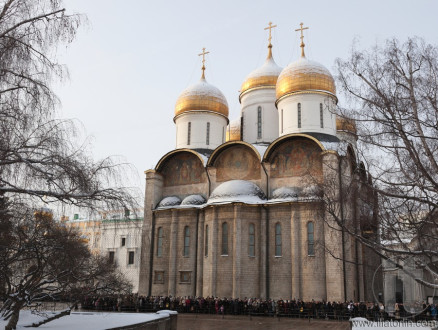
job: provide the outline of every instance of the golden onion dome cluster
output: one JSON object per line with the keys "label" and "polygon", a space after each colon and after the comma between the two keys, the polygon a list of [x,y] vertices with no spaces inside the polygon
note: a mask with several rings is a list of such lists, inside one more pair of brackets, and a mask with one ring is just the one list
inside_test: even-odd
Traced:
{"label": "golden onion dome cluster", "polygon": [[227,128],[226,135],[226,142],[231,141],[240,141],[241,139],[241,121],[240,117],[230,122]]}
{"label": "golden onion dome cluster", "polygon": [[276,86],[276,95],[277,101],[283,97],[295,93],[307,91],[316,91],[330,94],[336,97],[336,91],[334,79],[328,69],[319,63],[314,61],[309,60],[303,56],[296,61],[289,64],[281,73],[278,78]]}
{"label": "golden onion dome cluster", "polygon": [[186,88],[180,95],[177,100],[175,107],[175,117],[187,112],[198,111],[204,111],[217,113],[227,118],[229,113],[228,104],[225,97],[220,90],[206,81],[203,76],[199,82]]}
{"label": "golden onion dome cluster", "polygon": [[271,49],[270,47],[268,56],[264,64],[259,68],[250,73],[246,78],[244,82],[241,87],[240,93],[239,100],[241,99],[242,95],[252,90],[262,88],[276,88],[277,79],[283,69],[277,65],[272,57]]}
{"label": "golden onion dome cluster", "polygon": [[351,119],[344,117],[337,116],[336,121],[336,130],[339,131],[349,132],[350,133],[357,134],[357,130],[355,122],[353,119]]}

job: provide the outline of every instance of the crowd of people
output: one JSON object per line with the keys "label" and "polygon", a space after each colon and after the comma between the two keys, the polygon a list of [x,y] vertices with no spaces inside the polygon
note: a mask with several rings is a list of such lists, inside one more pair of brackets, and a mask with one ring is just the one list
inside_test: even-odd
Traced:
{"label": "crowd of people", "polygon": [[[336,302],[291,300],[265,300],[253,298],[234,299],[211,297],[176,297],[152,296],[148,297],[133,295],[125,296],[93,296],[85,297],[82,302],[82,308],[106,311],[121,311],[154,312],[165,309],[174,310],[180,313],[197,313],[231,315],[275,316],[280,317],[312,318],[344,320],[354,317],[364,317],[373,321],[406,317],[413,314],[406,310],[402,304],[396,304],[389,314],[382,303],[362,302]],[[423,304],[421,311],[414,314],[417,319],[437,319],[437,306],[433,304]]]}

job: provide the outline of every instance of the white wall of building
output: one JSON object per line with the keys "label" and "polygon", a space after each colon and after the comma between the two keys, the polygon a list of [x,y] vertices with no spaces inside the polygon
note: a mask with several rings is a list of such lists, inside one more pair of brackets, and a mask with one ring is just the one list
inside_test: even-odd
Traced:
{"label": "white wall of building", "polygon": [[[301,133],[308,132],[323,133],[336,136],[336,115],[334,112],[335,106],[335,102],[333,98],[327,95],[321,94],[308,94],[302,94],[290,95],[279,101],[277,105],[279,117],[279,136],[294,133]],[[301,128],[298,124],[298,104],[301,103]],[[323,126],[321,129],[320,110],[320,104],[322,104],[323,112]]]}
{"label": "white wall of building", "polygon": [[[273,142],[278,136],[279,129],[278,128],[278,112],[275,106],[275,88],[265,88],[263,89],[256,89],[242,95],[241,100],[241,114],[243,117],[243,136],[242,140],[249,143]],[[261,107],[261,136],[258,135],[258,108]]]}
{"label": "white wall of building", "polygon": [[[205,112],[196,111],[192,112],[187,112],[182,114],[175,119],[176,129],[176,149],[184,148],[197,149],[213,149],[225,142],[225,137],[227,124],[227,120],[224,116],[211,112]],[[207,145],[207,123],[210,123],[209,143]],[[191,125],[190,143],[188,143],[188,133],[189,121]]]}
{"label": "white wall of building", "polygon": [[[139,220],[128,220],[102,221],[100,231],[101,229],[101,247],[100,251],[102,255],[109,256],[109,252],[114,252],[114,261],[123,274],[130,280],[133,286],[133,292],[138,292],[141,254],[141,238],[143,219]],[[129,263],[129,253],[134,252],[134,259],[132,264]],[[122,239],[125,239],[123,244]]]}

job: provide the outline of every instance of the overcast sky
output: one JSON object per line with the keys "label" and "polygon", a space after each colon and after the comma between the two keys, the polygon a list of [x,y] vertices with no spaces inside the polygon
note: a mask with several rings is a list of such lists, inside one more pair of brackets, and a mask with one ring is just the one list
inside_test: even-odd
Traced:
{"label": "overcast sky", "polygon": [[199,80],[201,63],[198,55],[205,46],[210,53],[206,58],[206,80],[221,90],[229,103],[231,121],[239,115],[240,109],[238,98],[240,87],[246,76],[264,62],[267,52],[267,32],[263,30],[270,20],[278,26],[273,32],[273,55],[278,65],[284,67],[299,56],[299,34],[294,31],[302,21],[310,29],[305,31],[306,54],[308,58],[320,62],[333,72],[335,58],[347,58],[354,38],[358,38],[365,49],[394,36],[404,41],[409,36],[420,36],[430,43],[438,45],[438,0],[349,0],[337,1],[317,0],[253,1],[204,0],[164,1],[128,0],[64,0],[68,12],[82,13],[88,17],[89,25],[80,29],[76,40],[66,48],[60,49],[60,59],[70,70],[70,81],[56,87],[56,91],[62,102],[61,117],[80,119],[86,131],[92,138],[94,157],[100,158],[110,155],[122,156],[137,168],[139,175],[137,185],[144,189],[144,171],[153,167],[164,154],[175,148],[174,105],[181,91]]}

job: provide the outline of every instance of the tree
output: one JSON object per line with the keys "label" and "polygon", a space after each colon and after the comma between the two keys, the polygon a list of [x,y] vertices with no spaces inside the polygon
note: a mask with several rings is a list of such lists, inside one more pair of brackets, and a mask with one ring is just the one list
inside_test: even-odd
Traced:
{"label": "tree", "polygon": [[[411,38],[403,43],[395,39],[388,40],[384,46],[376,46],[369,51],[359,50],[354,45],[350,58],[346,60],[338,59],[336,63],[338,85],[347,101],[346,107],[337,109],[341,115],[355,120],[358,132],[358,153],[364,163],[362,167],[355,166],[359,180],[352,180],[346,189],[350,195],[358,184],[365,185],[369,196],[374,196],[375,203],[371,203],[359,212],[371,214],[369,228],[379,226],[380,241],[361,232],[344,225],[337,210],[327,208],[328,212],[346,232],[377,252],[384,258],[411,258],[417,268],[425,270],[432,275],[429,279],[416,278],[417,281],[432,288],[437,288],[434,278],[438,273],[437,261],[438,253],[438,218],[437,214],[438,194],[438,48],[425,42],[419,38]],[[395,262],[396,266],[403,268],[403,264]],[[331,201],[324,201],[328,206]]]}
{"label": "tree", "polygon": [[[6,329],[15,329],[19,316],[20,310],[24,307],[37,307],[40,302],[69,296],[75,300],[67,311],[56,316],[67,315],[80,298],[91,293],[130,293],[131,285],[109,260],[103,256],[91,254],[78,232],[53,220],[52,213],[46,209],[42,209],[30,214],[22,213],[19,221],[9,222],[10,229],[1,233],[8,237],[0,237],[2,241],[0,252],[1,267],[5,270],[0,273],[2,281],[6,284],[6,291],[4,295],[4,304],[0,310],[4,319],[9,319]],[[47,320],[38,324],[45,324]]]}
{"label": "tree", "polygon": [[[6,286],[6,298],[10,302],[4,306],[18,318],[17,308],[33,302],[40,294],[53,296],[49,289],[55,282],[54,293],[66,290],[89,277],[99,278],[100,270],[109,268],[94,256],[89,255],[78,243],[75,235],[63,229],[55,222],[36,219],[33,213],[43,205],[54,207],[60,204],[71,206],[85,207],[91,210],[135,209],[137,204],[131,189],[123,188],[126,173],[130,173],[130,166],[119,164],[112,158],[94,161],[87,143],[80,142],[75,122],[56,119],[59,102],[51,87],[52,82],[67,78],[68,70],[57,62],[56,51],[58,46],[72,42],[80,25],[86,21],[85,16],[67,14],[60,0],[2,0],[0,4],[0,228],[0,284]],[[72,269],[69,263],[53,257],[54,251],[67,248],[69,243],[79,251],[74,255],[62,255],[73,260],[78,269]],[[66,242],[44,236],[45,232],[63,236]],[[22,286],[35,288],[31,294],[19,293]],[[23,273],[18,272],[19,264],[28,266]],[[80,273],[89,268],[95,272]],[[60,271],[64,266],[68,276]],[[14,277],[21,278],[20,283],[15,282]]]}
{"label": "tree", "polygon": [[123,172],[111,157],[96,162],[91,157],[86,144],[77,143],[77,131],[74,122],[67,120],[55,120],[56,108],[59,103],[51,88],[51,84],[55,78],[64,79],[67,74],[66,68],[56,62],[56,49],[59,44],[71,42],[74,38],[78,27],[85,18],[79,15],[68,15],[61,6],[63,2],[56,0],[5,0],[0,11],[0,129],[2,133],[0,141],[0,190],[8,194],[9,199],[26,200],[30,203],[43,198],[45,202],[59,201],[80,206],[90,207],[100,203],[102,207],[132,208],[132,200],[129,192],[120,188],[120,180]]}

